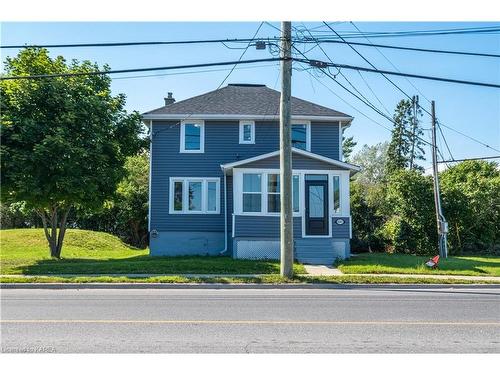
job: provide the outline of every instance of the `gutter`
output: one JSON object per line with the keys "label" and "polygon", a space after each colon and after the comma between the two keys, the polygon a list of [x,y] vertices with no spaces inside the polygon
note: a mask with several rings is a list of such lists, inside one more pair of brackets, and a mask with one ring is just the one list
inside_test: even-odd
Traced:
{"label": "gutter", "polygon": [[[151,114],[145,113],[141,115],[143,120],[185,120],[186,118],[210,120],[275,120],[279,119],[279,115],[259,115],[237,114],[205,114],[199,113],[195,115],[191,114]],[[335,122],[340,121],[349,125],[354,118],[350,116],[325,116],[303,115],[291,115],[292,120],[322,121],[330,121]]]}

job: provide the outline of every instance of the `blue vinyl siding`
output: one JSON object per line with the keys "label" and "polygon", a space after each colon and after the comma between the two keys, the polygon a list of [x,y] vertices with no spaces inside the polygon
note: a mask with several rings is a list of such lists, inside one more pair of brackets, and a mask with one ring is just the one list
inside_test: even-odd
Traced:
{"label": "blue vinyl siding", "polygon": [[[292,169],[325,170],[333,170],[331,169],[340,170],[345,168],[338,167],[328,163],[298,154],[293,153],[292,158]],[[280,167],[280,163],[279,156],[276,156],[252,162],[239,166],[237,168],[252,168],[273,169],[277,169]]]}
{"label": "blue vinyl siding", "polygon": [[[239,121],[205,121],[205,153],[180,153],[180,128],[179,121],[153,121],[152,132],[153,136],[152,155],[151,212],[151,230],[164,231],[179,231],[224,232],[224,186],[223,175],[220,165],[278,150],[279,145],[278,121],[255,121],[255,144],[239,144]],[[169,177],[220,177],[220,194],[221,212],[217,215],[211,214],[203,215],[169,214]],[[339,157],[338,133],[339,129],[338,123],[312,122],[311,127],[311,151],[318,154],[335,159]],[[232,203],[232,189],[228,191],[228,222],[231,223]],[[317,163],[314,168],[320,168]]]}
{"label": "blue vinyl siding", "polygon": [[340,149],[339,138],[339,127],[337,123],[336,124],[321,122],[311,122],[311,152],[334,159],[339,160],[340,155],[339,153]]}
{"label": "blue vinyl siding", "polygon": [[[247,237],[266,238],[275,238],[279,239],[280,235],[280,216],[257,216],[237,215],[235,218],[235,237],[242,237],[249,238]],[[301,238],[302,230],[302,221],[301,217],[293,217],[293,230],[294,238]]]}
{"label": "blue vinyl siding", "polygon": [[[332,223],[332,237],[335,238],[350,238],[350,221],[349,217],[333,217],[331,221]],[[340,225],[336,223],[336,220],[340,218],[344,220],[344,224]]]}

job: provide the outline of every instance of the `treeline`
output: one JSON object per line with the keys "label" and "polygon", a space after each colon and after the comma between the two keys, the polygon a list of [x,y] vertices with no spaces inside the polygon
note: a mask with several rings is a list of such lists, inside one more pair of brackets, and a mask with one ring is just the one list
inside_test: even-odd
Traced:
{"label": "treeline", "polygon": [[[353,225],[353,237],[352,246],[354,251],[382,251],[428,255],[437,254],[437,231],[432,178],[416,161],[424,160],[424,149],[422,139],[423,132],[419,125],[418,119],[420,115],[410,100],[402,100],[397,107],[391,141],[371,146],[366,145],[355,155],[350,158],[350,162],[362,166],[362,171],[353,177],[351,187],[351,205]],[[482,161],[465,161],[451,166],[439,174],[443,212],[449,224],[448,243],[450,255],[482,253],[500,255],[500,171],[497,163]]]}

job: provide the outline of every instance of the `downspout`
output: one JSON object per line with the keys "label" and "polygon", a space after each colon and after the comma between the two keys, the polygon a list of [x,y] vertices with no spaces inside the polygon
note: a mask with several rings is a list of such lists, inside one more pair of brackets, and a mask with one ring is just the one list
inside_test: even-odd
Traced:
{"label": "downspout", "polygon": [[227,213],[227,187],[226,170],[221,166],[222,171],[223,169],[224,177],[224,249],[218,254],[222,255],[228,251],[228,234]]}

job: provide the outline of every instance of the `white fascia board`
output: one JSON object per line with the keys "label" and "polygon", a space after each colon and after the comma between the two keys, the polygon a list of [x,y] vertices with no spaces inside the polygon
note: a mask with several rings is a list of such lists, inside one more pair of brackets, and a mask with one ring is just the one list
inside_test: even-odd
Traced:
{"label": "white fascia board", "polygon": [[[189,114],[142,114],[142,120],[182,120],[188,118],[198,118],[206,120],[274,120],[279,119],[279,115],[254,115],[232,114],[195,114],[197,115]],[[316,116],[296,115],[292,115],[292,120],[324,121],[339,121],[349,123],[354,119],[349,116]]]}
{"label": "white fascia board", "polygon": [[[291,153],[296,153],[307,157],[321,161],[343,168],[348,169],[354,172],[358,172],[362,169],[358,166],[326,157],[313,153],[299,149],[293,148]],[[230,170],[235,167],[264,159],[275,156],[279,155],[279,150],[268,153],[235,162],[224,164],[221,165],[222,170]]]}

